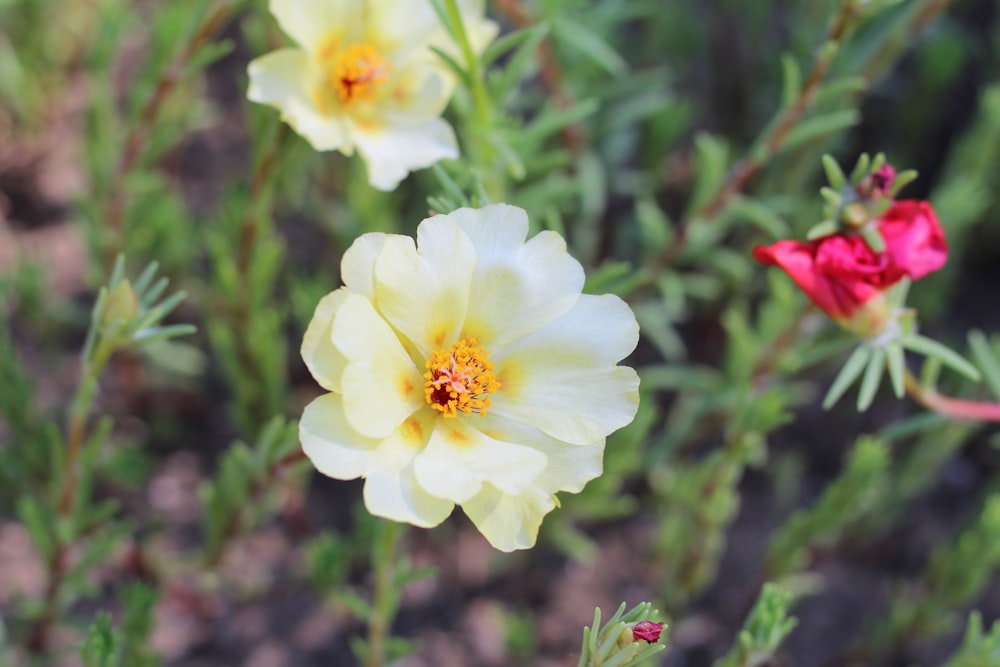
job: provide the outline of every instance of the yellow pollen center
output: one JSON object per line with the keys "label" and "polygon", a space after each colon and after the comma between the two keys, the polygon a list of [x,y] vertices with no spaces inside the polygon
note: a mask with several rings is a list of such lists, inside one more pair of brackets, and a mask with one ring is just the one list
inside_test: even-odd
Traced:
{"label": "yellow pollen center", "polygon": [[426,363],[425,399],[430,406],[445,417],[454,418],[460,413],[468,415],[474,412],[484,417],[490,404],[489,394],[501,387],[493,372],[493,363],[488,360],[489,352],[478,346],[475,338],[454,343],[450,349],[434,351]]}
{"label": "yellow pollen center", "polygon": [[375,98],[380,87],[388,78],[390,63],[381,57],[374,46],[364,43],[355,43],[335,56],[330,73],[330,82],[344,107],[356,102]]}

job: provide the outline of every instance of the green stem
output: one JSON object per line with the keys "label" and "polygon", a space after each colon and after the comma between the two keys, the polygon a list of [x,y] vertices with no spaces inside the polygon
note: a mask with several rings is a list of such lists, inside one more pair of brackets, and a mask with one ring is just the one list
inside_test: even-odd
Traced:
{"label": "green stem", "polygon": [[470,83],[478,123],[484,127],[488,127],[492,120],[492,103],[485,86],[484,75],[481,62],[472,46],[459,9],[456,0],[445,0],[445,6],[449,20],[455,29],[455,36],[464,59],[470,78]]}
{"label": "green stem", "polygon": [[384,667],[387,663],[386,651],[390,628],[397,609],[400,591],[397,590],[397,556],[404,532],[402,524],[387,520],[380,520],[377,526],[372,560],[375,577],[372,612],[369,622],[367,667]]}
{"label": "green stem", "polygon": [[931,410],[955,419],[968,419],[984,421],[1000,422],[1000,403],[996,403],[959,399],[941,395],[934,390],[923,387],[917,379],[907,369],[904,376],[904,382],[907,393],[918,403]]}
{"label": "green stem", "polygon": [[114,350],[114,346],[102,340],[92,358],[84,360],[82,381],[71,404],[67,430],[67,451],[64,469],[64,477],[58,512],[63,516],[68,516],[71,512],[77,484],[77,469],[80,452],[85,441],[87,420],[93,401],[99,379],[107,362]]}
{"label": "green stem", "polygon": [[504,183],[495,163],[495,151],[488,138],[488,134],[494,123],[494,106],[485,83],[485,72],[480,59],[471,43],[456,0],[443,0],[448,19],[454,30],[454,35],[465,62],[467,81],[472,98],[474,114],[469,125],[470,152],[474,155],[474,160],[480,171],[484,188],[492,201],[502,201],[504,197]]}

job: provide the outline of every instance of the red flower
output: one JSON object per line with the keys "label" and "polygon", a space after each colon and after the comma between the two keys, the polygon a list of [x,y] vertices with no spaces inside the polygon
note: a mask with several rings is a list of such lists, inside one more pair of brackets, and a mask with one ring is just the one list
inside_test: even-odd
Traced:
{"label": "red flower", "polygon": [[658,642],[661,633],[664,626],[663,622],[642,621],[635,624],[632,628],[633,641],[638,641],[643,640],[649,643],[654,643]]}
{"label": "red flower", "polygon": [[786,271],[804,293],[821,309],[833,318],[842,322],[849,320],[860,307],[877,296],[893,283],[886,277],[887,257],[876,255],[859,236],[847,236],[838,234],[809,242],[782,240],[770,246],[757,246],[753,252],[754,259],[764,264],[778,266]]}
{"label": "red flower", "polygon": [[[783,240],[769,246],[757,246],[753,252],[754,259],[764,264],[778,266],[786,271],[799,287],[818,307],[845,326],[852,320],[861,308],[904,277],[918,279],[942,266],[947,258],[947,248],[942,231],[932,208],[928,203],[919,201],[898,201],[874,222],[885,242],[885,251],[876,254],[859,235],[836,234],[808,242]],[[884,304],[878,302],[861,325],[865,332],[876,331],[884,319]]]}
{"label": "red flower", "polygon": [[896,201],[892,207],[885,212],[877,222],[878,228],[886,243],[886,253],[890,258],[892,268],[889,275],[895,283],[904,276],[915,280],[941,268],[947,259],[947,244],[933,208],[928,202],[911,200]]}

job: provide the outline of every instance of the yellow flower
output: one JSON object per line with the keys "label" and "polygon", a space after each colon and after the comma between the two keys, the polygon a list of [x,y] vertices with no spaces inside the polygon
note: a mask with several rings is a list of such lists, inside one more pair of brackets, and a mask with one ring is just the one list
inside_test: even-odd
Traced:
{"label": "yellow flower", "polygon": [[[299,46],[272,52],[249,63],[249,100],[280,108],[283,119],[318,150],[337,150],[350,156],[356,148],[365,160],[371,185],[382,190],[393,190],[409,171],[429,166],[439,160],[459,156],[453,129],[440,116],[449,101],[456,82],[453,74],[430,49],[431,45],[452,53],[455,49],[428,0],[270,0],[270,9],[280,26]],[[463,21],[474,47],[481,50],[496,34],[496,24],[483,18],[483,0],[459,0]]]}
{"label": "yellow flower", "polygon": [[639,327],[629,307],[615,295],[582,295],[583,267],[567,253],[564,240],[556,233],[543,231],[527,242],[528,218],[522,209],[500,204],[428,218],[418,226],[416,246],[410,237],[372,233],[361,236],[344,254],[340,271],[345,285],[321,300],[303,338],[302,357],[315,378],[328,392],[306,407],[299,426],[303,449],[319,471],[337,479],[365,478],[364,501],[372,514],[429,528],[443,521],[458,503],[495,548],[506,551],[533,546],[543,516],[557,506],[556,492],[576,492],[601,473],[605,437],[633,420],[638,404],[638,377],[633,369],[615,365],[636,347]]}

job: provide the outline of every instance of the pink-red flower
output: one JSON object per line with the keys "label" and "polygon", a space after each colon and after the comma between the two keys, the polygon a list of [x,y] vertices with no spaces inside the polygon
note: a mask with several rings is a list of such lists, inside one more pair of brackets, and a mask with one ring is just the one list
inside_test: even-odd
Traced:
{"label": "pink-red flower", "polygon": [[915,280],[941,268],[946,261],[948,250],[944,235],[934,211],[930,204],[924,201],[906,200],[898,201],[881,216],[878,222],[878,228],[886,244],[886,253],[890,259],[889,277],[895,282],[905,276]]}
{"label": "pink-red flower", "polygon": [[864,305],[873,304],[868,315],[877,315],[875,322],[865,317],[864,329],[877,331],[884,309],[881,300],[882,292],[906,277],[918,279],[940,268],[947,259],[947,244],[933,209],[928,203],[920,201],[897,201],[874,223],[885,243],[885,251],[874,252],[860,235],[838,233],[808,242],[781,240],[769,246],[757,246],[753,252],[753,257],[763,264],[778,266],[786,271],[804,293],[821,309],[844,326],[849,326]]}
{"label": "pink-red flower", "polygon": [[651,643],[657,643],[664,626],[664,622],[641,621],[632,626],[632,631],[633,641],[638,641],[642,640]]}

